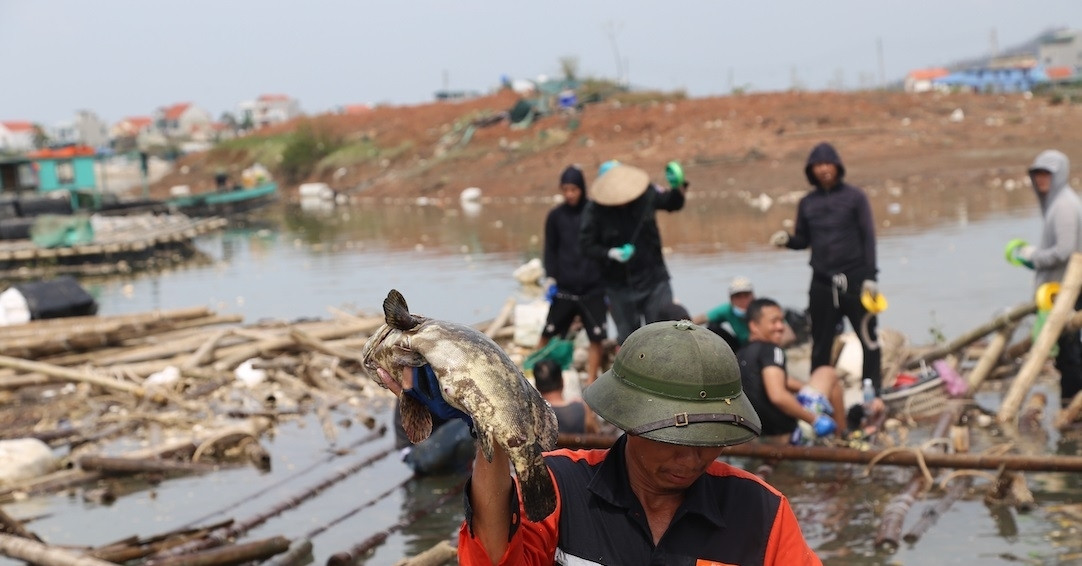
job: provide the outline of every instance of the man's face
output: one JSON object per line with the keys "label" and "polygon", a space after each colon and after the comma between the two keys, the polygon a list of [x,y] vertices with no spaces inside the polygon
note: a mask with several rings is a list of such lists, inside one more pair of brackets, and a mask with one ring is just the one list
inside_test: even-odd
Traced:
{"label": "man's face", "polygon": [[746,310],[747,307],[754,298],[754,293],[750,292],[739,292],[741,293],[736,293],[730,296],[730,301],[733,306],[741,309]]}
{"label": "man's face", "polygon": [[566,183],[561,185],[560,189],[564,197],[566,203],[572,206],[577,206],[582,197],[582,191],[576,184]]}
{"label": "man's face", "polygon": [[774,306],[766,306],[759,311],[759,317],[755,320],[749,320],[749,333],[751,338],[779,345],[782,343],[785,329],[784,315],[780,307]]}
{"label": "man's face", "polygon": [[833,188],[838,182],[838,169],[836,165],[832,163],[817,163],[812,165],[812,172],[821,187],[826,188]]}
{"label": "man's face", "polygon": [[702,475],[710,464],[720,456],[722,447],[699,447],[670,444],[629,435],[626,455],[629,475],[634,488],[656,494],[668,494],[681,492],[689,487],[696,479]]}
{"label": "man's face", "polygon": [[1052,182],[1052,175],[1049,171],[1043,170],[1036,170],[1031,173],[1031,177],[1035,188],[1040,194],[1048,194],[1051,188]]}

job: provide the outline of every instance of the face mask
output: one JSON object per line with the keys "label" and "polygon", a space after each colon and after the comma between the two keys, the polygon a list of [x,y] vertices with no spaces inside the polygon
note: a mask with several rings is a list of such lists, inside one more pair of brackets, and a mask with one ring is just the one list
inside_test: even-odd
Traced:
{"label": "face mask", "polygon": [[744,317],[746,313],[745,309],[734,306],[732,308],[732,313],[738,317]]}

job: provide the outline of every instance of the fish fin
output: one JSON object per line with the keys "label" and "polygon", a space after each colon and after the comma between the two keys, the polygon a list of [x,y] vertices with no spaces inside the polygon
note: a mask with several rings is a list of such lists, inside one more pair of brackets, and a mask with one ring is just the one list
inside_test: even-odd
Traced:
{"label": "fish fin", "polygon": [[393,288],[388,294],[383,303],[383,307],[385,315],[385,320],[388,325],[399,330],[410,330],[417,326],[420,322],[417,317],[410,314],[406,301],[401,293]]}
{"label": "fish fin", "polygon": [[531,522],[540,522],[554,512],[556,507],[556,495],[554,485],[548,469],[539,450],[536,455],[529,464],[524,466],[520,470],[516,465],[516,470],[519,480],[523,504],[526,516]]}
{"label": "fish fin", "polygon": [[400,410],[403,428],[408,439],[415,444],[422,442],[431,435],[433,427],[432,415],[423,403],[409,395],[400,395]]}

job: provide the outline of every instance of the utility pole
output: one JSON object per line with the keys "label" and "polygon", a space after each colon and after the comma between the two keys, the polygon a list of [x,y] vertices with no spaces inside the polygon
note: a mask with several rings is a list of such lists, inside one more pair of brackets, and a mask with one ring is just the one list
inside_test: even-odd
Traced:
{"label": "utility pole", "polygon": [[877,55],[878,63],[879,85],[879,89],[885,89],[886,86],[885,81],[885,71],[884,58],[883,43],[881,37],[877,39]]}
{"label": "utility pole", "polygon": [[990,56],[993,60],[998,57],[998,42],[996,29],[992,28],[990,31],[990,47],[991,51]]}
{"label": "utility pole", "polygon": [[619,53],[616,37],[618,25],[612,21],[606,23],[606,29],[609,40],[612,47],[614,56],[616,61],[617,83],[621,85],[623,77],[623,63]]}

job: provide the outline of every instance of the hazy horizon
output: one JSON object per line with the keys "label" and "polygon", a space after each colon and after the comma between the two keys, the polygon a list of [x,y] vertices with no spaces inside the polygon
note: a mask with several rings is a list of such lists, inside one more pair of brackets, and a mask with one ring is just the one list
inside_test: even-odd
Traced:
{"label": "hazy horizon", "polygon": [[0,48],[5,53],[6,87],[0,90],[0,120],[27,120],[49,126],[72,120],[77,110],[91,110],[109,124],[128,116],[151,115],[157,108],[186,101],[208,110],[215,119],[262,94],[286,94],[298,100],[303,111],[314,114],[351,104],[411,104],[430,101],[439,89],[491,91],[503,77],[560,76],[560,59],[575,57],[580,76],[628,80],[633,86],[670,91],[683,89],[692,97],[724,95],[737,88],[750,92],[807,89],[873,87],[902,79],[908,71],[990,54],[1025,42],[1053,27],[1076,27],[1082,12],[1076,0],[1037,0],[1026,4],[1005,0],[914,1],[887,5],[856,0],[841,0],[821,6],[790,0],[762,3],[738,3],[680,0],[661,5],[640,0],[585,2],[555,1],[540,5],[514,5],[490,0],[445,4],[433,1],[360,3],[347,0],[318,0],[301,5],[274,0],[193,1],[177,4],[124,0],[106,2],[9,0],[0,2]]}

